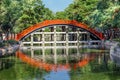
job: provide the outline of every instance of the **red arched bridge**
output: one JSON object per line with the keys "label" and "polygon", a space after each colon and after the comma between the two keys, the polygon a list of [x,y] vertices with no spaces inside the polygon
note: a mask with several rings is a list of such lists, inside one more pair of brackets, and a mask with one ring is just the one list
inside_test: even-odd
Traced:
{"label": "red arched bridge", "polygon": [[58,69],[58,68],[62,70],[63,69],[64,70],[68,70],[73,68],[76,69],[79,67],[83,67],[87,65],[88,63],[94,59],[95,55],[90,55],[86,57],[85,57],[81,60],[80,60],[72,66],[67,62],[64,64],[59,64],[59,66],[56,64],[51,64],[44,62],[41,60],[37,60],[30,57],[26,55],[24,55],[26,54],[20,51],[17,51],[16,54],[17,57],[20,58],[20,59],[28,64],[29,64],[35,67],[43,69],[47,71],[55,70],[56,72]]}
{"label": "red arched bridge", "polygon": [[17,34],[16,39],[18,41],[22,40],[23,38],[35,31],[42,28],[49,27],[56,25],[61,25],[61,29],[62,28],[67,25],[70,25],[67,27],[73,26],[75,29],[75,27],[80,28],[87,31],[87,32],[91,32],[89,33],[95,36],[97,40],[101,40],[105,38],[104,37],[102,33],[98,32],[95,30],[87,26],[86,24],[78,22],[74,20],[46,20],[46,21],[36,24],[22,31],[21,33]]}
{"label": "red arched bridge", "polygon": [[33,50],[31,54],[32,57],[34,57],[34,49],[39,49],[40,53],[44,55],[43,56],[44,58],[45,54],[54,54],[55,58],[58,52],[59,55],[60,54],[68,54],[66,55],[73,53],[77,53],[79,55],[81,48],[99,48],[101,45],[101,43],[104,38],[102,33],[98,32],[95,30],[89,27],[85,24],[77,22],[78,21],[70,20],[46,20],[46,21],[36,24],[22,31],[21,33],[17,34],[16,39],[18,41],[20,41],[20,45],[22,46],[22,49],[27,49],[29,48]]}

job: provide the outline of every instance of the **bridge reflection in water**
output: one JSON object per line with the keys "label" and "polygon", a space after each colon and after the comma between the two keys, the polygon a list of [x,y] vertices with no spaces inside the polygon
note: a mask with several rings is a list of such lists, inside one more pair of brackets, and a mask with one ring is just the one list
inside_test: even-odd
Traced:
{"label": "bridge reflection in water", "polygon": [[[57,58],[54,58],[53,55],[49,54],[44,56],[43,55],[39,55],[38,57],[38,54],[33,57],[32,57],[29,55],[30,53],[31,52],[27,53],[23,51],[17,51],[16,54],[16,56],[20,58],[22,61],[27,63],[31,65],[36,67],[41,68],[48,71],[53,71],[51,70],[57,71],[58,69],[63,70],[61,69],[70,70],[72,68],[76,69],[76,68],[80,67],[84,67],[86,65],[92,60],[96,57],[96,54],[92,53],[91,55],[90,53],[81,55],[79,56],[77,56],[74,54],[68,56],[63,54],[57,55]],[[62,63],[61,64],[59,63],[61,59]],[[74,63],[72,64],[75,64],[71,66],[70,64]],[[73,59],[73,63],[72,61]]]}
{"label": "bridge reflection in water", "polygon": [[[37,79],[42,80],[81,80],[79,79],[86,80],[96,80],[96,77],[100,80],[104,79],[109,80],[115,80],[113,79],[119,80],[120,78],[120,70],[119,66],[118,68],[113,65],[109,58],[109,52],[99,51],[101,52],[85,52],[87,51],[86,49],[84,53],[81,52],[81,55],[76,57],[77,54],[70,54],[67,56],[64,54],[57,54],[61,56],[63,55],[65,57],[60,57],[58,56],[56,61],[58,61],[55,63],[53,55],[49,54],[46,54],[45,57],[46,57],[44,62],[42,59],[42,54],[37,54],[39,53],[38,51],[40,50],[33,50],[35,55],[34,54],[34,57],[31,57],[31,51],[29,50],[22,51],[17,51],[16,54],[19,58],[17,58],[13,56],[9,58],[6,58],[0,59],[0,76],[0,80],[37,80]],[[36,58],[35,56],[36,56],[38,57]]]}

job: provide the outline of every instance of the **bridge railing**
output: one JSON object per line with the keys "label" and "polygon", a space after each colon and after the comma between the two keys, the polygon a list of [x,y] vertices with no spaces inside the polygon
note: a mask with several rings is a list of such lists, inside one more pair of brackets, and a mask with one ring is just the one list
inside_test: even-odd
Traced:
{"label": "bridge railing", "polygon": [[[78,41],[80,42],[76,41],[68,41],[68,48],[100,48],[102,45],[102,41],[98,40],[93,40],[95,41]],[[56,41],[56,44],[65,44],[65,45],[56,45],[56,48],[58,49],[62,48],[60,49],[65,48],[66,48],[66,43],[66,41]],[[43,43],[41,42],[33,42],[34,46],[33,44],[32,48],[37,49],[41,49],[44,47],[41,45],[42,46],[36,44],[41,44]],[[31,47],[31,42],[22,42],[22,47]],[[50,45],[47,45],[43,48],[47,49],[54,49],[54,46]],[[44,44],[54,44],[54,41],[46,41],[48,42],[44,42]],[[25,46],[28,45],[30,46]],[[77,44],[78,44],[78,45],[77,46]]]}

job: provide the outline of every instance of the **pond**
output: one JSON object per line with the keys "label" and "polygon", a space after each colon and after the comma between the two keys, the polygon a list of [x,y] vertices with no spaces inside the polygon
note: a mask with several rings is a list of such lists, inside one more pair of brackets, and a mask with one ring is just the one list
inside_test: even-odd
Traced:
{"label": "pond", "polygon": [[34,56],[31,56],[32,52],[33,51],[28,50],[24,50],[20,51],[20,50],[15,53],[15,55],[7,57],[1,58],[0,59],[0,80],[120,80],[120,67],[115,65],[110,59],[109,55],[109,51],[97,49],[86,49],[77,54],[69,54],[68,56],[64,54],[59,54],[55,56],[54,54],[45,54],[43,57],[43,54],[39,54],[40,50],[34,50]]}

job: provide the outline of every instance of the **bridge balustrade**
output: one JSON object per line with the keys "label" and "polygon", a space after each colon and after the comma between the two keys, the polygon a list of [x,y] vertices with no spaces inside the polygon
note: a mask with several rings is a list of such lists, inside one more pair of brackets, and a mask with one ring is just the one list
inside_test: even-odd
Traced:
{"label": "bridge balustrade", "polygon": [[[60,32],[56,30],[59,28],[55,29],[56,26],[54,26],[54,33],[53,31],[51,32],[47,32],[50,30],[45,31],[45,29],[43,28],[40,30],[38,30],[43,32],[38,32],[38,31],[31,33],[31,35],[26,39],[30,39],[28,41],[24,39],[22,42],[24,44],[28,44],[32,43],[35,44],[39,44],[43,43],[43,37],[44,39],[44,43],[55,43],[53,42],[60,43],[67,43],[65,42],[71,43],[75,43],[80,42],[78,43],[86,41],[87,42],[89,39],[90,41],[90,33],[86,31],[83,32],[83,29],[82,32],[80,28],[73,29],[74,30],[73,32],[71,27],[70,29],[68,28],[65,27],[67,26],[64,26],[66,30],[65,32],[65,29],[62,33],[62,31]],[[55,38],[56,36],[56,40],[55,42]],[[82,43],[85,44],[86,44],[86,43]],[[67,40],[68,38],[68,42]],[[63,26],[62,27],[63,29]]]}

